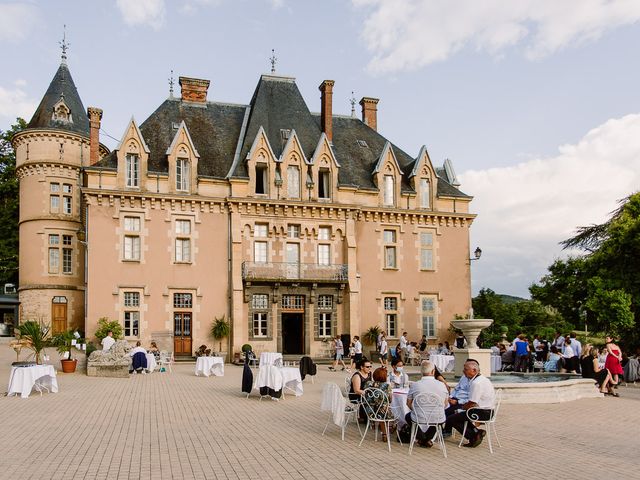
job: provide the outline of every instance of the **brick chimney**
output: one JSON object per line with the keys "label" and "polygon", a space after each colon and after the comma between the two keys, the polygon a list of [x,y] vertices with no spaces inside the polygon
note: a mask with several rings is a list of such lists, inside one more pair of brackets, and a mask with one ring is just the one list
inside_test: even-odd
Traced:
{"label": "brick chimney", "polygon": [[377,106],[379,99],[368,97],[363,97],[359,103],[362,108],[362,121],[371,128],[377,131]]}
{"label": "brick chimney", "polygon": [[90,150],[89,157],[89,165],[95,165],[100,160],[99,153],[99,132],[103,110],[96,107],[88,107],[87,112],[90,124],[90,137],[89,146]]}
{"label": "brick chimney", "polygon": [[185,101],[197,103],[206,103],[207,99],[207,91],[211,81],[207,80],[185,77],[179,77],[179,83],[181,87],[181,97],[182,101]]}
{"label": "brick chimney", "polygon": [[332,80],[324,80],[319,87],[321,94],[321,129],[326,135],[330,143],[332,140],[332,91],[335,82]]}

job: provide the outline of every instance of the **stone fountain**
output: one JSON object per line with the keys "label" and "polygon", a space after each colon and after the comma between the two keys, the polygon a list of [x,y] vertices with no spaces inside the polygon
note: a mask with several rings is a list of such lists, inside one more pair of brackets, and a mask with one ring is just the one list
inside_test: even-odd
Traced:
{"label": "stone fountain", "polygon": [[490,349],[482,349],[477,347],[477,339],[483,329],[488,327],[493,323],[493,319],[477,319],[473,318],[473,310],[470,308],[470,318],[452,320],[451,323],[455,328],[461,330],[466,338],[467,342],[467,347],[462,349],[454,349],[455,363],[455,375],[458,377],[463,375],[463,365],[468,358],[472,358],[478,361],[481,373],[487,377],[491,376],[491,355],[492,353]]}

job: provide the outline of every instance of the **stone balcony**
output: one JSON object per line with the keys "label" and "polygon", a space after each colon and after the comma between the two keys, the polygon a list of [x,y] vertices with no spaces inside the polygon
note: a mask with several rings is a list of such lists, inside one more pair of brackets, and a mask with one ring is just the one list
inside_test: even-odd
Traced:
{"label": "stone balcony", "polygon": [[345,283],[348,281],[348,268],[346,264],[323,265],[312,263],[300,263],[268,262],[264,263],[254,262],[243,262],[242,267],[242,277],[244,281],[291,281]]}

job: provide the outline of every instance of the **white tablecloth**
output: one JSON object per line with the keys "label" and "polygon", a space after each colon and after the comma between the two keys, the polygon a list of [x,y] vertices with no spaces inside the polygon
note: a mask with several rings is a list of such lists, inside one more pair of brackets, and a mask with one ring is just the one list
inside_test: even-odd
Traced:
{"label": "white tablecloth", "polygon": [[450,372],[454,370],[455,362],[455,358],[453,355],[449,355],[431,354],[430,357],[430,361],[442,372]]}
{"label": "white tablecloth", "polygon": [[281,390],[283,386],[283,379],[281,369],[272,365],[263,365],[261,361],[254,385],[254,389],[258,389],[262,387],[267,387],[277,391]]}
{"label": "white tablecloth", "polygon": [[149,353],[146,354],[147,364],[147,369],[149,372],[153,372],[156,368],[157,367],[157,363],[154,355]]}
{"label": "white tablecloth", "polygon": [[204,376],[209,377],[211,373],[216,376],[224,376],[224,361],[223,357],[211,357],[203,356],[197,358],[196,362],[195,375],[203,374]]}
{"label": "white tablecloth", "polygon": [[58,387],[55,368],[51,365],[36,365],[27,367],[12,367],[10,377],[8,389],[8,395],[12,395],[20,393],[22,398],[28,398],[36,382],[48,388],[50,392],[54,393],[58,392]]}
{"label": "white tablecloth", "polygon": [[398,428],[402,428],[406,423],[405,418],[406,414],[410,411],[407,405],[407,399],[408,389],[397,388],[392,390],[391,407],[394,415],[397,419],[398,424]]}
{"label": "white tablecloth", "polygon": [[293,367],[284,367],[280,369],[281,371],[283,386],[294,392],[297,397],[303,395],[303,388],[302,381],[299,368]]}
{"label": "white tablecloth", "polygon": [[491,372],[493,373],[500,372],[502,367],[502,359],[500,355],[492,355],[491,358]]}
{"label": "white tablecloth", "polygon": [[282,360],[282,353],[274,352],[262,352],[260,355],[260,366],[266,365],[266,366],[270,365],[274,365],[276,360],[278,359]]}

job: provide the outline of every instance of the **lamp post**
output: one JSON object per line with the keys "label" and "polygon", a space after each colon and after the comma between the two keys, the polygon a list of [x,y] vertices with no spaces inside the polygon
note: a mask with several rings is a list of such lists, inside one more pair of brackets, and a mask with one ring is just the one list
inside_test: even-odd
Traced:
{"label": "lamp post", "polygon": [[474,252],[474,256],[473,258],[469,258],[469,261],[479,260],[482,254],[482,251],[480,247],[477,247]]}

